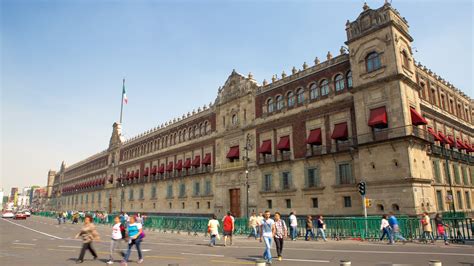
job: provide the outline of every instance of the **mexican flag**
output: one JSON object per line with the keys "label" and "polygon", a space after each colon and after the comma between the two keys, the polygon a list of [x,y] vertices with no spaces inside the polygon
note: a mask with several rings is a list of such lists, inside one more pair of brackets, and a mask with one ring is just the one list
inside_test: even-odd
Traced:
{"label": "mexican flag", "polygon": [[128,103],[128,99],[126,94],[125,85],[125,78],[123,81],[123,89],[122,93],[123,103],[127,104]]}

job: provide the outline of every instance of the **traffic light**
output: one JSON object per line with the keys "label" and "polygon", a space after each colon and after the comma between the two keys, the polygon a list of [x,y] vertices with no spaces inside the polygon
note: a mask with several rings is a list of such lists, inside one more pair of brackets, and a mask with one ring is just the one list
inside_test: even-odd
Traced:
{"label": "traffic light", "polygon": [[366,193],[366,183],[364,182],[359,182],[358,185],[358,190],[359,192],[363,197]]}
{"label": "traffic light", "polygon": [[365,201],[365,206],[368,207],[372,207],[372,199],[370,199],[366,198]]}

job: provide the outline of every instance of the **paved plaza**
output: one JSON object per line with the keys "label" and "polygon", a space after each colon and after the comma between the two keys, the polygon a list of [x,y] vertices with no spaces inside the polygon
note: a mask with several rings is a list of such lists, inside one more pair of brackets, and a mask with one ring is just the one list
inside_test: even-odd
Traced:
{"label": "paved plaza", "polygon": [[[354,265],[385,265],[389,264],[416,265],[428,265],[430,260],[440,260],[445,265],[468,265],[474,262],[474,245],[456,245],[444,246],[440,244],[430,245],[412,243],[391,245],[375,242],[364,242],[348,240],[342,241],[297,241],[285,241],[284,258],[281,262],[274,260],[273,265],[339,265],[340,260],[349,260]],[[0,260],[2,265],[74,265],[82,243],[74,238],[81,225],[64,224],[58,225],[54,219],[41,217],[31,217],[25,221],[20,221],[0,219]],[[146,237],[142,245],[144,252],[144,265],[162,265],[177,264],[181,266],[186,265],[255,265],[255,260],[261,257],[264,245],[254,240],[241,236],[237,236],[232,246],[224,247],[221,240],[217,247],[212,248],[207,246],[208,239],[203,236],[190,236],[186,234],[149,232],[145,227]],[[99,259],[93,262],[91,254],[87,254],[83,265],[104,265],[108,258],[110,227],[103,225],[97,225],[102,240],[94,244],[99,254]],[[136,265],[137,254],[134,249],[129,265]],[[115,265],[120,265],[117,257]]]}

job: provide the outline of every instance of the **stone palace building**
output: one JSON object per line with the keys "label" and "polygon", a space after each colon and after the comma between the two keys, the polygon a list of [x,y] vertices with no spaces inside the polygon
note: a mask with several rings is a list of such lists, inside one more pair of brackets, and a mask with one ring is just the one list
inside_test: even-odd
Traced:
{"label": "stone palace building", "polygon": [[325,61],[316,58],[311,65],[304,63],[301,69],[295,68],[260,84],[251,75],[245,76],[233,71],[218,92],[215,102],[128,140],[121,136],[121,124],[114,123],[108,149],[69,166],[62,164],[59,171],[49,171],[48,182],[54,208],[66,210],[87,210],[140,212],[164,215],[222,215],[229,209],[238,217],[253,211],[272,210],[287,214],[294,209],[298,214],[363,215],[363,202],[357,188],[357,182],[366,181],[368,197],[373,201],[368,210],[370,216],[392,211],[396,213],[414,215],[422,212],[455,211],[472,212],[474,187],[474,101],[450,83],[414,60],[408,23],[388,2],[381,7],[373,10],[366,4],[357,19],[346,23],[347,40],[337,56],[328,53]]}

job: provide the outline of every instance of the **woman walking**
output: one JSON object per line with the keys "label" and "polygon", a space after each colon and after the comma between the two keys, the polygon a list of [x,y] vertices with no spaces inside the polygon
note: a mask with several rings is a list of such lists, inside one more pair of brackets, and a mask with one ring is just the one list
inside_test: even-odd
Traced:
{"label": "woman walking", "polygon": [[424,242],[427,243],[428,243],[428,239],[430,239],[432,244],[433,242],[434,244],[434,239],[432,233],[432,228],[430,218],[428,215],[428,213],[424,212],[421,219],[421,223],[423,228],[423,233],[422,237]]}
{"label": "woman walking", "polygon": [[130,256],[132,247],[135,245],[138,253],[138,258],[140,259],[136,262],[139,263],[139,264],[143,262],[143,258],[140,245],[144,236],[142,227],[141,223],[136,222],[136,218],[134,216],[130,216],[129,220],[130,222],[128,226],[128,235],[129,239],[128,244],[128,249],[123,262],[122,264],[127,265],[128,260]]}
{"label": "woman walking", "polygon": [[100,240],[99,236],[93,223],[92,222],[92,217],[90,216],[86,216],[84,220],[84,224],[80,231],[76,236],[76,238],[82,237],[83,243],[81,251],[79,257],[76,262],[77,263],[82,263],[84,260],[84,258],[86,250],[89,250],[93,256],[94,260],[98,259],[97,258],[97,254],[92,245],[93,240]]}
{"label": "woman walking", "polygon": [[210,241],[209,245],[210,247],[214,247],[216,244],[216,239],[218,236],[219,221],[217,220],[217,216],[214,214],[208,223],[208,232],[210,235]]}
{"label": "woman walking", "polygon": [[281,219],[281,216],[279,212],[275,212],[274,216],[275,226],[275,231],[274,240],[276,245],[276,249],[278,258],[278,262],[282,260],[282,254],[284,239],[286,238],[288,230],[285,221]]}
{"label": "woman walking", "polygon": [[380,229],[382,232],[382,236],[380,237],[380,241],[382,241],[386,235],[389,240],[389,244],[393,244],[392,238],[391,235],[391,229],[389,223],[387,219],[387,215],[384,214],[382,217]]}
{"label": "woman walking", "polygon": [[322,238],[325,242],[327,242],[327,240],[325,234],[326,225],[323,219],[323,216],[321,215],[319,215],[317,222],[317,228],[316,241],[318,238],[320,234]]}
{"label": "woman walking", "polygon": [[448,227],[448,225],[444,223],[444,222],[441,215],[438,213],[437,213],[434,220],[436,225],[438,235],[437,239],[439,236],[443,236],[444,243],[445,245],[449,245],[448,241],[447,240],[447,235],[445,229],[445,227]]}
{"label": "woman walking", "polygon": [[[116,249],[120,250],[120,244],[123,240],[124,239],[124,235],[122,235],[122,224],[120,223],[120,219],[117,215],[114,219],[114,224],[112,227],[111,243],[110,250],[109,261],[107,261],[107,264],[113,264],[114,262],[113,255]],[[119,252],[119,254],[124,254],[121,252]]]}
{"label": "woman walking", "polygon": [[311,239],[314,239],[313,224],[312,216],[308,215],[306,219],[306,230],[305,241],[309,241],[309,235],[311,235]]}

